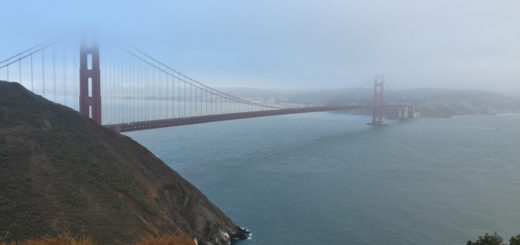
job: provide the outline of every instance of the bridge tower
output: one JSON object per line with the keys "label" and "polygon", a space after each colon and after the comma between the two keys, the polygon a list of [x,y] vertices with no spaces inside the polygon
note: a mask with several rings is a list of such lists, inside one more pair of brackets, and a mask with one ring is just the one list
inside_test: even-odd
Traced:
{"label": "bridge tower", "polygon": [[384,82],[383,78],[378,78],[377,76],[374,81],[373,100],[373,114],[371,125],[384,125],[383,120],[383,112],[384,86]]}
{"label": "bridge tower", "polygon": [[89,42],[85,39],[81,42],[80,53],[80,75],[79,83],[80,90],[79,101],[79,109],[80,113],[90,118],[99,124],[101,124],[101,102],[100,79],[99,47],[95,39]]}

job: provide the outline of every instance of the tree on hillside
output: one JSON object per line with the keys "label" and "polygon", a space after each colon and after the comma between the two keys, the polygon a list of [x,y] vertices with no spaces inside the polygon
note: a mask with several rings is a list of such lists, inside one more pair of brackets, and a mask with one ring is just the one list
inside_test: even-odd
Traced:
{"label": "tree on hillside", "polygon": [[503,238],[501,237],[496,233],[492,234],[494,235],[490,235],[487,233],[483,236],[479,236],[479,239],[475,242],[469,241],[468,240],[467,245],[504,245],[503,242]]}
{"label": "tree on hillside", "polygon": [[512,237],[510,240],[510,245],[520,245],[520,235],[519,235]]}

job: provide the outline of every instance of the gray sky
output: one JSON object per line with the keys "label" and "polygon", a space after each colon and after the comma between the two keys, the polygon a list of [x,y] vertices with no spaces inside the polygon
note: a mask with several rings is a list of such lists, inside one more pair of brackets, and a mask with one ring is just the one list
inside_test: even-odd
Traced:
{"label": "gray sky", "polygon": [[381,74],[396,88],[426,87],[473,88],[506,92],[520,92],[520,0],[364,0],[360,1],[334,0],[248,0],[124,1],[38,1],[21,0],[2,3],[2,11],[0,57],[6,57],[41,41],[45,36],[80,26],[94,25],[103,31],[115,33],[180,71],[205,82],[211,86],[232,86],[274,88],[323,88],[346,87]]}

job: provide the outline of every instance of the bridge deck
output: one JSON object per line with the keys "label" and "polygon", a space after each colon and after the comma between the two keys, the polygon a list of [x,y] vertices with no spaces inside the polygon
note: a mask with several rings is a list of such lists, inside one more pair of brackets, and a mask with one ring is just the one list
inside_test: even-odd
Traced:
{"label": "bridge deck", "polygon": [[[126,123],[106,125],[104,126],[119,132],[125,132],[150,129],[169,127],[197,124],[220,121],[232,120],[249,118],[293,114],[317,112],[349,110],[362,109],[372,109],[373,105],[351,105],[353,106],[329,107],[325,106],[321,107],[312,107],[294,108],[248,112],[234,113],[211,115],[188,117],[168,119]],[[385,104],[384,107],[396,107],[405,106],[407,105],[395,104]]]}

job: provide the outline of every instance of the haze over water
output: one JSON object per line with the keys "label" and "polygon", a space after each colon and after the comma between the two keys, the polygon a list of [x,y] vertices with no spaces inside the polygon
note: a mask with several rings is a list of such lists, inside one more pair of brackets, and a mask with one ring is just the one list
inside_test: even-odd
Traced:
{"label": "haze over water", "polygon": [[134,132],[127,134],[148,148],[197,187],[237,224],[249,228],[253,233],[253,238],[238,244],[285,244],[388,244],[392,245],[415,244],[431,245],[446,244],[462,244],[486,232],[498,232],[505,237],[517,234],[520,217],[520,166],[517,140],[520,136],[520,115],[484,116],[426,119],[403,122],[391,121],[389,127],[372,127],[365,125],[370,117],[332,113],[311,113],[307,114],[250,119]]}

